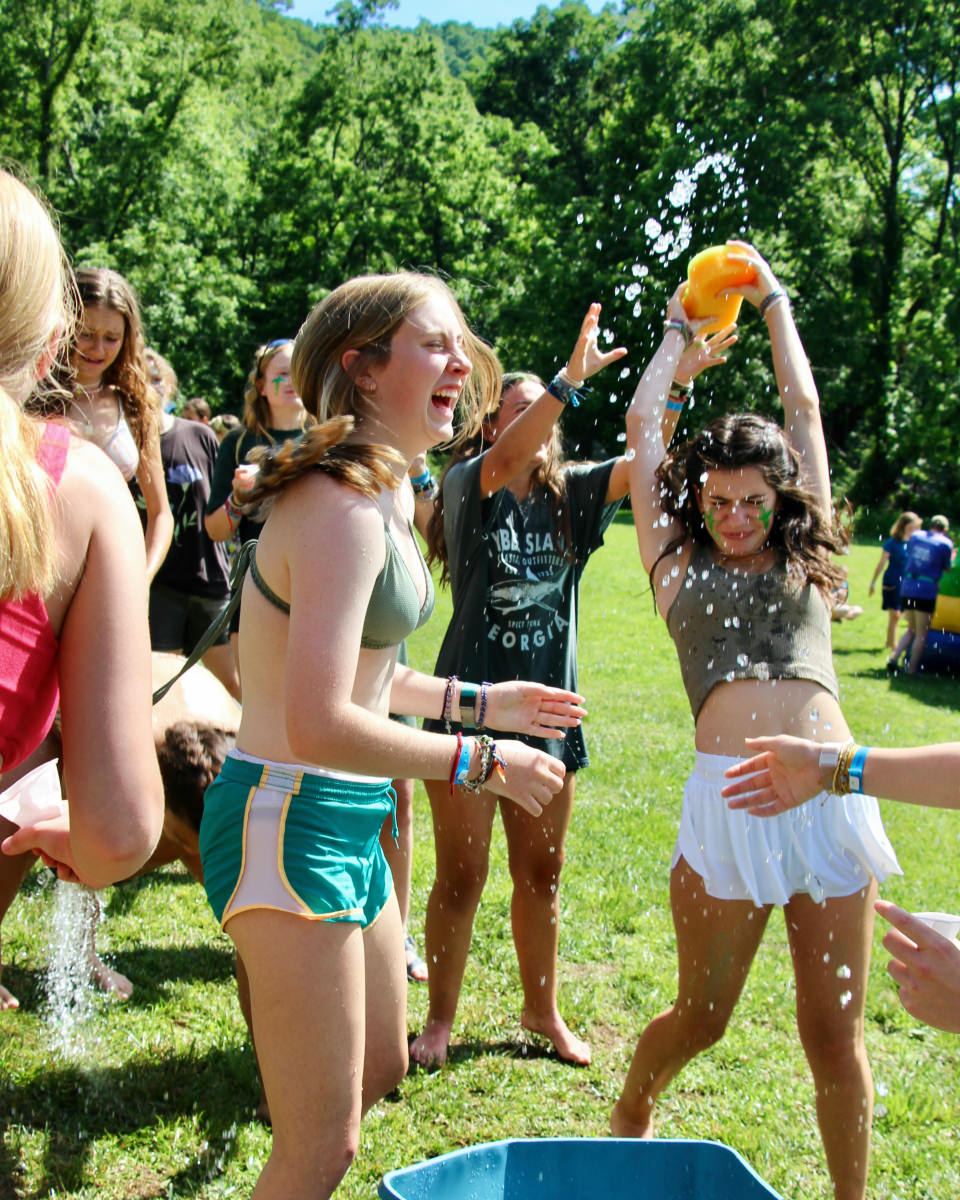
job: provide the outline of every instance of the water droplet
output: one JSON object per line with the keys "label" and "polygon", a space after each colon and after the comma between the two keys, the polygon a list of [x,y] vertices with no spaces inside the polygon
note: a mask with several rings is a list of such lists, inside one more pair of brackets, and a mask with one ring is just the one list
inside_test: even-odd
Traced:
{"label": "water droplet", "polygon": [[849,966],[845,965],[842,965],[837,968],[837,977],[843,979],[850,979],[852,976],[852,972]]}
{"label": "water droplet", "polygon": [[845,1009],[853,999],[852,992],[848,990],[841,994],[840,999],[840,1006]]}

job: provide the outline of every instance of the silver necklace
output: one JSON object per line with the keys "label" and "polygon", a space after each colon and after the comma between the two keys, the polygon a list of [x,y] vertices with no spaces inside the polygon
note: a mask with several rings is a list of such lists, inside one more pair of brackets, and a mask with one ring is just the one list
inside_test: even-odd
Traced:
{"label": "silver necklace", "polygon": [[92,405],[102,388],[102,381],[99,381],[95,389],[88,389],[79,384],[75,384],[75,392],[70,395],[70,404],[84,419],[81,428],[81,436],[88,439],[94,435],[95,425],[92,413],[82,406],[77,398],[77,393],[82,393],[86,398],[88,403]]}

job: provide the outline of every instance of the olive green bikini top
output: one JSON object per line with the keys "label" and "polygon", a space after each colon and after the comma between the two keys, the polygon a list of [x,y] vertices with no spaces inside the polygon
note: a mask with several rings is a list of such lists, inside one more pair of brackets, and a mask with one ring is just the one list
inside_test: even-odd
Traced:
{"label": "olive green bikini top", "polygon": [[[416,586],[404,559],[392,538],[389,528],[384,525],[386,555],[384,565],[375,581],[368,605],[361,638],[361,647],[368,649],[382,649],[396,645],[425,623],[432,613],[435,599],[432,578],[415,537],[414,541],[425,580],[425,595],[421,606]],[[276,594],[260,573],[254,552],[250,557],[250,573],[255,586],[270,603],[289,616],[290,605]]]}

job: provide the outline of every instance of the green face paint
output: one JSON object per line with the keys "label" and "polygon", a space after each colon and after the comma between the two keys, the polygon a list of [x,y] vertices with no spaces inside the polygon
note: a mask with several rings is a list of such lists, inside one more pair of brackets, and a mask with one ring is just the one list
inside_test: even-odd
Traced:
{"label": "green face paint", "polygon": [[705,524],[710,535],[717,544],[721,546],[721,538],[717,528],[717,520],[715,514],[708,508],[703,514]]}
{"label": "green face paint", "polygon": [[275,390],[275,395],[279,395],[280,387],[285,378],[285,375],[278,375],[271,380],[274,384]]}
{"label": "green face paint", "polygon": [[761,507],[759,513],[759,517],[765,533],[769,533],[772,522],[774,510],[772,508]]}

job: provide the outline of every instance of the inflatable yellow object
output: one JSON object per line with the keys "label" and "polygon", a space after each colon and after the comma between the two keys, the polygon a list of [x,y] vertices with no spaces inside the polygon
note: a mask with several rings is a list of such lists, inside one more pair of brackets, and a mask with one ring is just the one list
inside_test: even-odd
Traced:
{"label": "inflatable yellow object", "polygon": [[936,606],[931,625],[932,629],[948,632],[960,633],[960,554],[956,563],[941,577]]}

